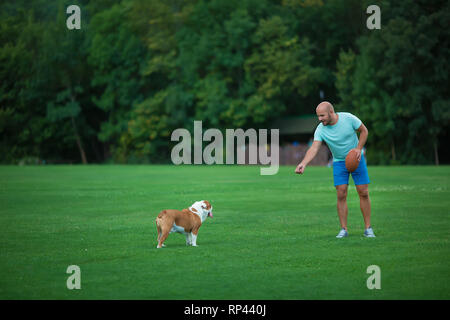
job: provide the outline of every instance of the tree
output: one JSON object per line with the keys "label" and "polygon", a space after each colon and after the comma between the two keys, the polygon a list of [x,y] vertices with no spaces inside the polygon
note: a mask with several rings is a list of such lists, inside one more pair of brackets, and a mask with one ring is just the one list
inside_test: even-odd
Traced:
{"label": "tree", "polygon": [[121,148],[120,138],[127,130],[131,111],[134,105],[145,99],[143,89],[146,84],[146,80],[142,73],[143,67],[148,58],[144,43],[133,31],[129,16],[131,11],[130,3],[123,2],[115,4],[108,8],[93,13],[89,26],[89,44],[87,62],[92,71],[92,79],[88,85],[93,89],[92,101],[101,111],[101,123],[99,127],[98,139],[107,145],[109,155],[110,151],[115,161],[126,162],[123,157],[127,157]]}
{"label": "tree", "polygon": [[52,66],[50,77],[47,87],[52,94],[48,97],[47,108],[47,119],[55,123],[66,126],[69,122],[72,130],[71,134],[76,143],[82,163],[87,164],[88,162],[81,132],[88,136],[92,136],[92,132],[87,124],[84,110],[90,107],[87,105],[83,106],[86,99],[83,95],[87,89],[87,80],[89,73],[87,69],[86,58],[86,52],[84,44],[85,38],[85,29],[73,31],[64,28],[66,19],[64,7],[60,4],[58,12],[55,22],[49,21],[46,26],[46,30],[43,35],[43,47],[41,50],[40,59],[44,62],[46,66]]}
{"label": "tree", "polygon": [[408,3],[408,10],[398,10],[404,4],[396,3],[392,6],[403,14],[391,18],[383,23],[382,29],[360,38],[358,42],[360,53],[353,57],[351,53],[342,53],[338,64],[337,83],[342,101],[346,103],[352,103],[352,108],[367,121],[369,129],[374,137],[370,142],[375,148],[368,154],[375,162],[382,163],[390,151],[392,161],[404,163],[430,163],[434,160],[435,165],[439,163],[438,148],[439,134],[448,130],[450,104],[446,95],[448,79],[448,66],[445,62],[449,55],[448,46],[449,32],[444,28],[438,27],[449,21],[449,2],[435,1],[431,7],[417,3]]}

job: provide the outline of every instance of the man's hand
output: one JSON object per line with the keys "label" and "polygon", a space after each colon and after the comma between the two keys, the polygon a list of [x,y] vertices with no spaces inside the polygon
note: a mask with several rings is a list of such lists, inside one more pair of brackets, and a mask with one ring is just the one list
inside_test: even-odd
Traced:
{"label": "man's hand", "polygon": [[306,166],[301,163],[296,167],[295,172],[295,173],[299,174],[303,174],[304,171]]}
{"label": "man's hand", "polygon": [[361,149],[357,148],[353,149],[357,153],[357,157],[358,163],[361,159]]}
{"label": "man's hand", "polygon": [[299,174],[303,174],[304,170],[305,170],[306,166],[316,155],[317,154],[322,142],[317,140],[314,140],[311,146],[307,151],[305,156],[300,164],[296,167],[295,172],[295,173]]}

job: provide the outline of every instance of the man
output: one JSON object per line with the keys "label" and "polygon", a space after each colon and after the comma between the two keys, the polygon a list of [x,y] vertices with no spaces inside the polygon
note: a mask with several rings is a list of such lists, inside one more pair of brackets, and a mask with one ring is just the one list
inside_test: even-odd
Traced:
{"label": "man", "polygon": [[[368,135],[368,131],[364,124],[355,116],[350,113],[342,112],[335,113],[332,104],[328,102],[321,102],[316,109],[316,113],[320,122],[315,131],[313,144],[308,150],[303,160],[296,168],[295,172],[299,174],[303,174],[306,167],[309,163],[316,155],[323,141],[325,141],[332,152],[333,158],[333,171],[334,183],[337,193],[337,210],[341,226],[341,230],[336,237],[341,238],[348,236],[347,224],[348,208],[346,199],[347,195],[349,176],[350,172],[345,168],[345,158],[350,150],[355,149],[359,163],[358,167],[352,174],[360,200],[360,207],[363,215],[365,226],[364,236],[369,237],[376,237],[370,225],[371,209],[368,187],[370,182],[365,159],[361,152],[367,140]],[[360,134],[358,141],[357,132]]]}

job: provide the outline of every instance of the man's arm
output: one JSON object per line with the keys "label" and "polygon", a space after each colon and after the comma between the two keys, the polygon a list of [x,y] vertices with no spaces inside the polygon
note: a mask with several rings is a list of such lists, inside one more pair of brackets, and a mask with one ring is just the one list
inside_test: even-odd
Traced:
{"label": "man's arm", "polygon": [[301,163],[297,166],[295,172],[299,174],[301,174],[303,173],[305,168],[314,157],[315,157],[319,150],[322,143],[321,141],[314,140],[312,145],[308,150],[304,158]]}
{"label": "man's arm", "polygon": [[368,136],[368,130],[362,122],[360,126],[357,130],[359,133],[359,142],[356,148],[358,152],[358,161],[360,161],[361,157],[361,152],[367,140]]}

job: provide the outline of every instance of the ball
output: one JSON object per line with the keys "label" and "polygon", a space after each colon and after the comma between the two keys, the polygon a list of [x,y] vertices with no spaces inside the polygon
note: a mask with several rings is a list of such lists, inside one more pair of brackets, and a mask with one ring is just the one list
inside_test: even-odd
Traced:
{"label": "ball", "polygon": [[357,158],[357,153],[353,148],[347,155],[345,159],[345,165],[347,169],[349,172],[353,172],[358,168],[359,164],[359,162]]}

